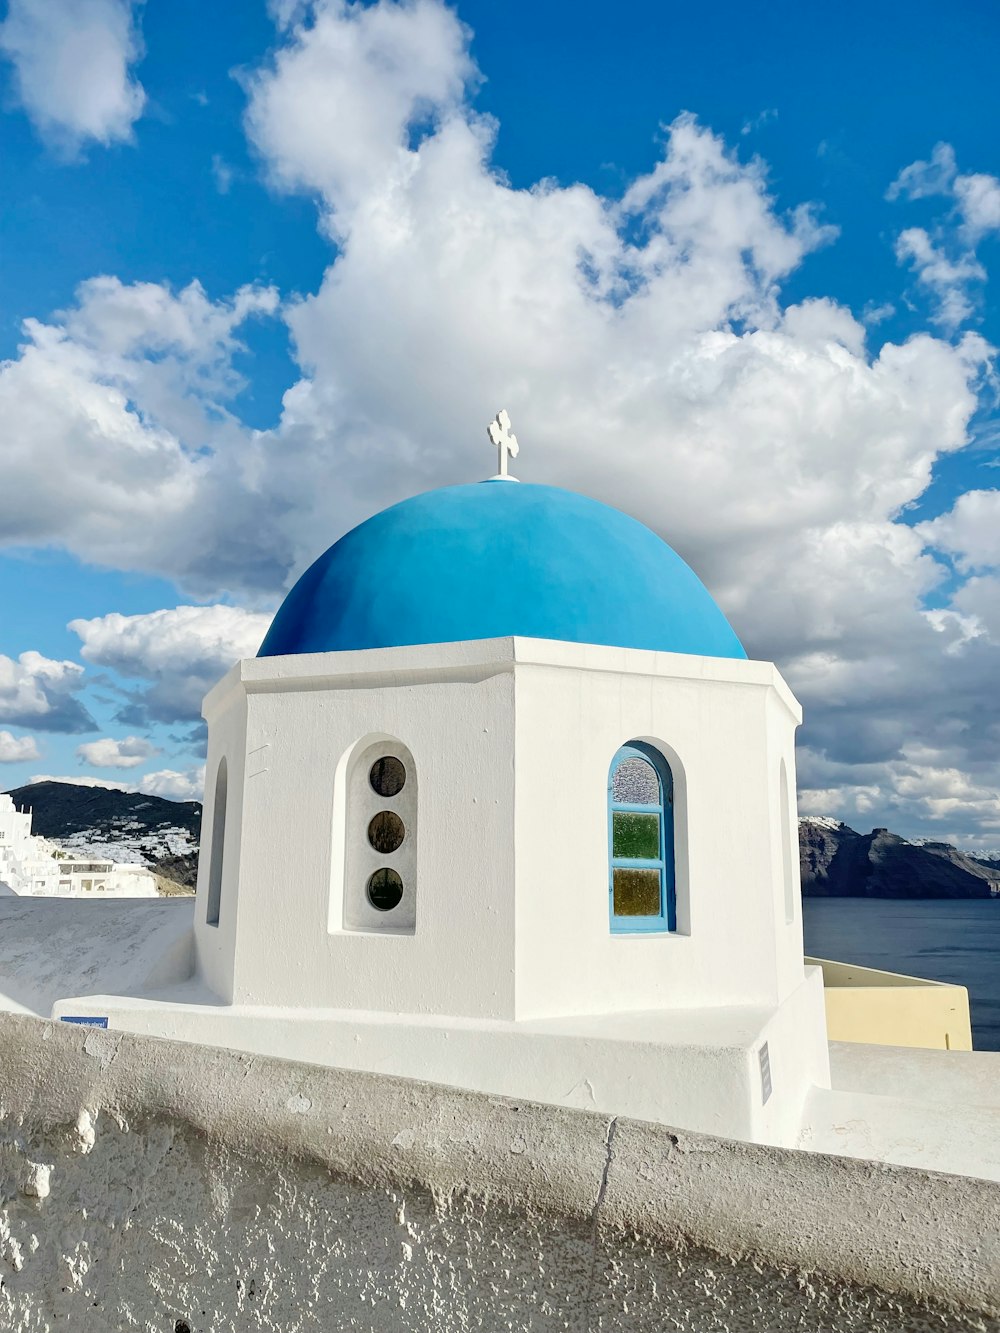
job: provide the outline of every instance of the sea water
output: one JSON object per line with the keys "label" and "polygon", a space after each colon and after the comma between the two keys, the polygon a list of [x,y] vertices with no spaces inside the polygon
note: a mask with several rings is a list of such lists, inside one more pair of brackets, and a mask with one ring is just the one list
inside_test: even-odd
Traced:
{"label": "sea water", "polygon": [[905,974],[926,979],[961,984],[969,989],[974,1049],[1000,1051],[1000,900],[898,900],[835,898],[807,898],[803,903],[805,954]]}

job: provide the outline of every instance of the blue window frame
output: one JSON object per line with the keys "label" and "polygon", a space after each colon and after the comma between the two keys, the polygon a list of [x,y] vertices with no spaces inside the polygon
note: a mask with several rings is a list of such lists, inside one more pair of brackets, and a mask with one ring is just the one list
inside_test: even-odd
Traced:
{"label": "blue window frame", "polygon": [[618,750],[610,766],[608,788],[609,886],[610,930],[617,933],[662,932],[676,930],[676,912],[673,834],[673,778],[668,762],[654,747],[634,740]]}

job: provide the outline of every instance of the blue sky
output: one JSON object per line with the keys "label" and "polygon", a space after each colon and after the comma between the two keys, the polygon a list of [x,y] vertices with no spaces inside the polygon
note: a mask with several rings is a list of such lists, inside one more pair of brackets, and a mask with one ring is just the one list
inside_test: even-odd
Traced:
{"label": "blue sky", "polygon": [[1000,226],[996,12],[979,4],[842,7],[622,4],[614,12],[578,4],[236,3],[12,0],[2,32],[0,293],[0,788],[49,773],[193,795],[200,781],[199,693],[235,656],[252,651],[287,583],[348,526],[403,494],[484,473],[483,424],[503,399],[522,440],[521,475],[586,491],[636,513],[676,546],[711,585],[753,654],[776,660],[807,708],[798,773],[804,810],[1000,847],[999,441],[991,352],[999,337],[994,282]]}

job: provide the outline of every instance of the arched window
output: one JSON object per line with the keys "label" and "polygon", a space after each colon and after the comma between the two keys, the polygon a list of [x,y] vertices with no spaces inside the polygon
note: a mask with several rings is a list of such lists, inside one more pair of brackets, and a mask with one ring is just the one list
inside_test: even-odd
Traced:
{"label": "arched window", "polygon": [[346,870],[344,893],[343,929],[382,932],[415,933],[417,885],[417,773],[411,751],[397,739],[385,737],[362,749],[352,761],[348,782]]}
{"label": "arched window", "polygon": [[610,865],[609,882],[611,931],[618,932],[675,931],[676,913],[673,837],[673,783],[669,763],[651,745],[633,740],[619,750],[611,763],[608,788]]}
{"label": "arched window", "polygon": [[215,785],[210,857],[210,868],[207,901],[206,924],[218,926],[220,917],[227,797],[227,764],[224,756],[219,762]]}

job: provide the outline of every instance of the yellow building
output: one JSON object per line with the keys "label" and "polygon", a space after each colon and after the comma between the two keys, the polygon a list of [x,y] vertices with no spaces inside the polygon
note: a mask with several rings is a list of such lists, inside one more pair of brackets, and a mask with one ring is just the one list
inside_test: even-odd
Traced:
{"label": "yellow building", "polygon": [[824,959],[807,958],[806,963],[822,967],[829,1040],[835,1041],[954,1050],[972,1050],[972,1041],[968,990],[962,986],[911,977]]}

